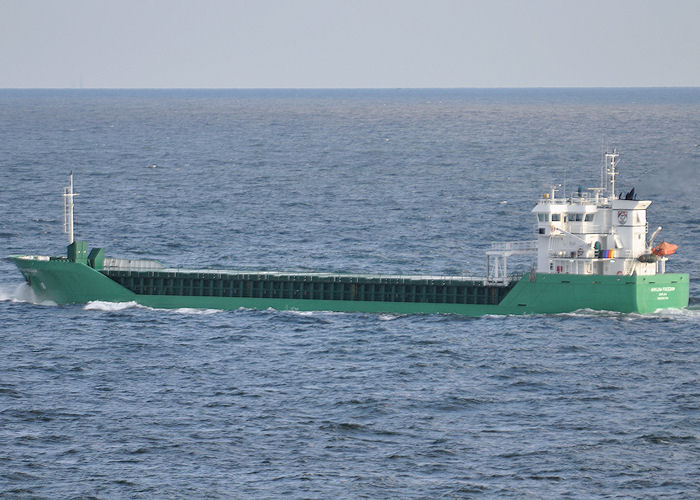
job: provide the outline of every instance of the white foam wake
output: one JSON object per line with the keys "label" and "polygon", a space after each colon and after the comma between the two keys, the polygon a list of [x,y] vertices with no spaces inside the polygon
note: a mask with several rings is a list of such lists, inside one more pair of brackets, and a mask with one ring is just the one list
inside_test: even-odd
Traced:
{"label": "white foam wake", "polygon": [[176,309],[155,309],[153,310],[173,312],[177,314],[194,315],[205,315],[219,313],[224,312],[223,310],[213,309],[207,309],[185,308],[178,308]]}
{"label": "white foam wake", "polygon": [[89,310],[111,312],[116,312],[134,308],[145,309],[154,311],[188,315],[209,314],[217,313],[222,311],[214,309],[179,308],[174,309],[160,308],[155,308],[141,305],[134,301],[123,302],[90,301],[82,309]]}
{"label": "white foam wake", "polygon": [[392,321],[397,319],[401,317],[401,315],[395,314],[384,313],[380,313],[377,318],[381,321]]}
{"label": "white foam wake", "polygon": [[700,309],[692,306],[684,309],[659,309],[652,313],[629,313],[607,310],[597,310],[585,308],[570,312],[558,313],[531,313],[519,315],[497,315],[489,314],[481,316],[478,318],[492,320],[501,320],[511,318],[535,318],[548,316],[561,317],[581,318],[606,317],[619,319],[627,321],[662,318],[683,320],[686,319],[700,319]]}
{"label": "white foam wake", "polygon": [[83,308],[86,310],[92,310],[110,312],[121,311],[126,309],[138,307],[143,307],[134,301],[124,302],[117,302],[95,301],[89,301]]}
{"label": "white foam wake", "polygon": [[700,308],[692,306],[682,309],[661,309],[656,311],[653,316],[657,317],[680,318],[700,318]]}
{"label": "white foam wake", "polygon": [[48,300],[40,300],[36,295],[32,288],[26,283],[21,283],[21,284],[11,287],[4,286],[0,287],[0,301],[6,301],[22,303],[28,303],[45,306],[57,306],[55,302]]}
{"label": "white foam wake", "polygon": [[626,313],[615,311],[602,310],[582,309],[573,312],[556,314],[556,316],[581,317],[610,317],[619,318],[625,320],[648,319],[657,319],[661,318],[674,319],[695,319],[700,318],[700,310],[692,308],[676,309],[678,308],[667,308],[663,309],[659,309],[652,313]]}

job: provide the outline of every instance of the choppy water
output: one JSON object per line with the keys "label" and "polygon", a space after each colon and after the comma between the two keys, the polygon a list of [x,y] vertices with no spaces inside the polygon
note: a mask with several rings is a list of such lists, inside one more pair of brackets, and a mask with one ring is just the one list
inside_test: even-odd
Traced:
{"label": "choppy water", "polygon": [[529,212],[537,195],[551,183],[565,181],[568,189],[598,184],[601,141],[617,146],[623,155],[621,185],[651,199],[650,227],[664,226],[662,237],[681,246],[667,268],[691,273],[691,309],[647,315],[582,312],[550,316],[464,318],[455,316],[345,314],[321,312],[154,310],[130,304],[95,303],[62,307],[33,304],[18,272],[6,260],[0,264],[0,497],[179,497],[579,497],[602,496],[695,498],[700,491],[699,237],[700,89],[645,90],[319,91],[0,91],[0,241],[3,253],[64,253],[60,191],[71,168],[76,175],[78,234],[114,256],[140,256],[186,266],[434,274],[483,273],[483,249],[493,240],[530,239],[535,225]]}

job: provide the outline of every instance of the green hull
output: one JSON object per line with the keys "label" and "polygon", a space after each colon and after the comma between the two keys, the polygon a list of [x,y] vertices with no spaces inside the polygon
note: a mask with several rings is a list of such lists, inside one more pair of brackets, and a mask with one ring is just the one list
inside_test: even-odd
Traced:
{"label": "green hull", "polygon": [[229,297],[187,295],[137,294],[119,284],[102,273],[85,264],[64,259],[42,259],[19,257],[11,257],[27,280],[38,299],[52,301],[58,304],[85,303],[91,301],[124,302],[133,301],[142,305],[157,308],[195,308],[232,310],[240,308],[291,310],[413,314],[432,313],[460,314],[471,316],[520,314],[556,314],[585,309],[614,311],[626,313],[651,313],[659,309],[687,307],[689,294],[689,274],[664,274],[644,276],[618,276],[551,274],[524,275],[497,304],[473,304],[352,300],[330,300],[283,298]]}

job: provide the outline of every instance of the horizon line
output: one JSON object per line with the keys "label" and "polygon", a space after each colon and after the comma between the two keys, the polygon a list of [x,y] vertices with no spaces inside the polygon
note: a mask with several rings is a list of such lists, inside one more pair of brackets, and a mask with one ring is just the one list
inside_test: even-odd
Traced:
{"label": "horizon line", "polygon": [[0,87],[0,90],[243,90],[247,91],[252,90],[369,90],[539,90],[584,90],[607,89],[699,89],[699,85],[657,85],[607,86],[505,86],[483,87],[476,86],[472,87],[465,86],[407,87],[382,86],[378,87],[252,87],[68,87]]}

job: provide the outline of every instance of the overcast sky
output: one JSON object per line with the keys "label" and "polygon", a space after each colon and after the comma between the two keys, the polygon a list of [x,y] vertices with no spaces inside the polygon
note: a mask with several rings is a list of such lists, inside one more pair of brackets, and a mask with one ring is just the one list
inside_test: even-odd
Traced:
{"label": "overcast sky", "polygon": [[0,88],[58,87],[113,88],[264,88],[485,87],[700,86],[700,0],[248,0],[0,0]]}

